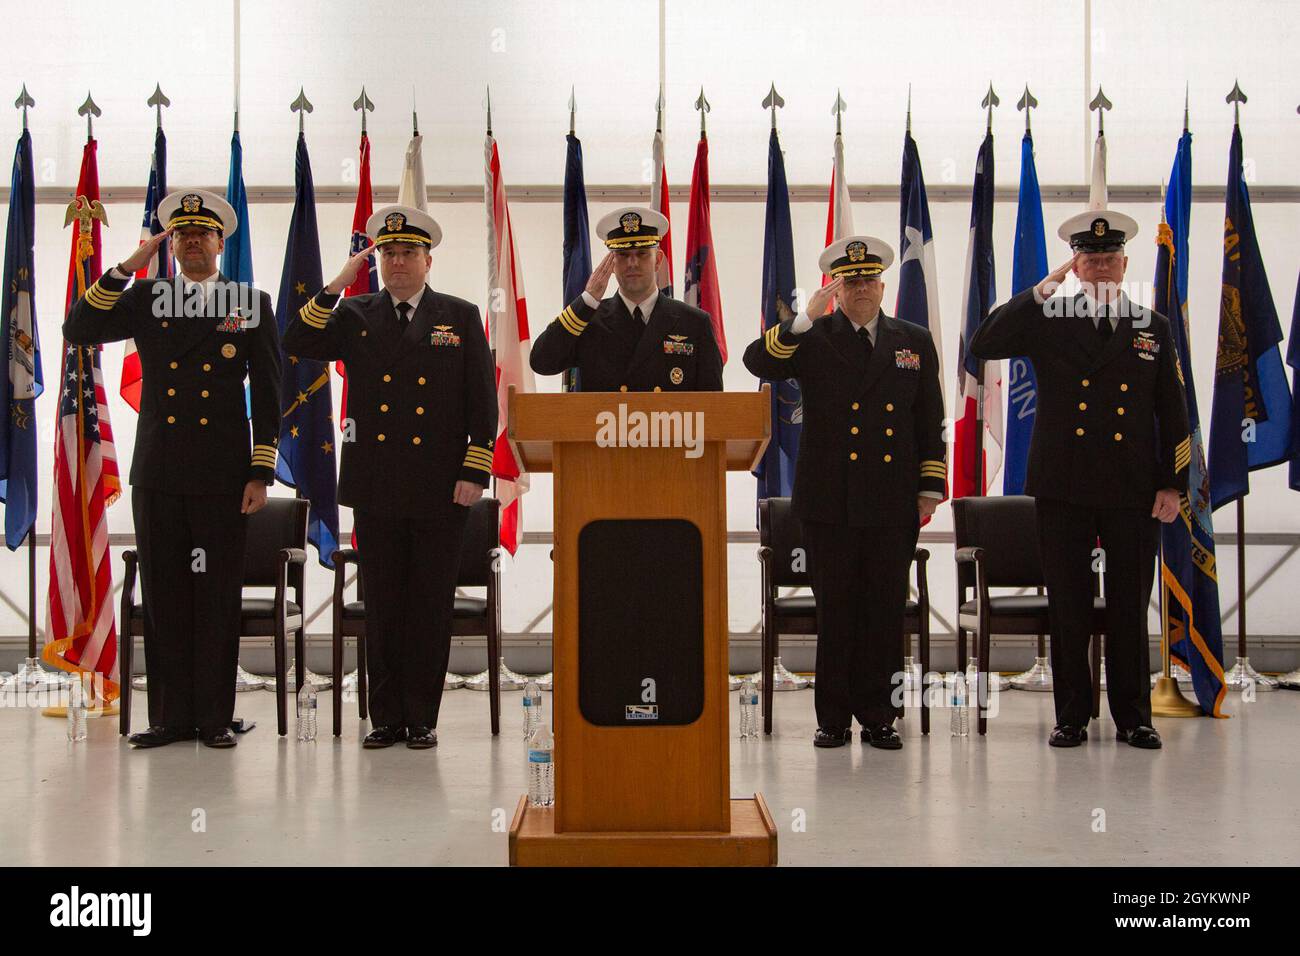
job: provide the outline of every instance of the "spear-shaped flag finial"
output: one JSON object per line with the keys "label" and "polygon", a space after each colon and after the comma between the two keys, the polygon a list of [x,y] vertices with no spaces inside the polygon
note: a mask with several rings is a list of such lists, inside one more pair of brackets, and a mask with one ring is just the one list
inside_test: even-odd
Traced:
{"label": "spear-shaped flag finial", "polygon": [[1101,86],[1099,85],[1098,92],[1089,104],[1089,109],[1098,112],[1098,131],[1099,135],[1104,135],[1104,112],[1108,110],[1112,109],[1113,105],[1105,95]]}
{"label": "spear-shaped flag finial", "polygon": [[89,90],[86,99],[78,109],[78,115],[85,115],[87,122],[87,137],[88,141],[93,139],[93,118],[98,117],[102,115],[100,108],[95,104]]}
{"label": "spear-shaped flag finial", "polygon": [[571,85],[571,93],[568,101],[569,117],[569,135],[575,135],[576,123],[576,92],[575,87]]}
{"label": "spear-shaped flag finial", "polygon": [[832,113],[835,117],[836,121],[836,135],[840,137],[842,130],[842,112],[847,109],[847,105],[842,98],[840,90],[837,87],[837,92],[836,99],[832,108]]}
{"label": "spear-shaped flag finial", "polygon": [[1185,88],[1184,117],[1184,133],[1189,132],[1189,82]]}
{"label": "spear-shaped flag finial", "polygon": [[298,112],[299,126],[299,132],[301,135],[304,131],[305,114],[313,112],[313,106],[305,96],[304,90],[300,86],[300,91],[298,96],[290,105],[291,112]]}
{"label": "spear-shaped flag finial", "polygon": [[375,105],[369,98],[363,85],[360,95],[353,103],[353,109],[361,111],[361,131],[363,135],[367,132],[367,127],[366,112],[375,110]]}
{"label": "spear-shaped flag finial", "polygon": [[981,106],[987,109],[987,131],[991,133],[992,127],[992,123],[993,109],[1000,105],[1000,99],[996,94],[990,81],[989,89],[981,102]]}
{"label": "spear-shaped flag finial", "polygon": [[711,106],[704,93],[703,87],[701,86],[699,96],[694,104],[694,108],[700,112],[700,132],[702,138],[706,135],[706,114],[711,111]]}
{"label": "spear-shaped flag finial", "polygon": [[147,105],[154,107],[156,112],[156,129],[161,129],[162,124],[161,115],[162,108],[171,106],[170,101],[161,90],[160,84],[156,83],[155,90],[147,101]]}
{"label": "spear-shaped flag finial", "polygon": [[1240,104],[1247,102],[1247,97],[1240,88],[1238,82],[1234,78],[1234,87],[1225,98],[1225,102],[1234,104],[1234,125],[1239,124],[1239,110]]}
{"label": "spear-shaped flag finial", "polygon": [[1031,130],[1031,110],[1039,105],[1037,100],[1031,93],[1027,84],[1026,85],[1023,94],[1017,104],[1017,109],[1025,111],[1025,132],[1028,134]]}
{"label": "spear-shaped flag finial", "polygon": [[487,135],[492,135],[492,114],[490,94],[490,85],[485,87],[485,96],[484,105],[486,112],[486,131]]}
{"label": "spear-shaped flag finial", "polygon": [[909,82],[908,87],[907,107],[906,116],[906,133],[911,134],[911,85]]}
{"label": "spear-shaped flag finial", "polygon": [[771,113],[771,127],[774,131],[777,127],[776,110],[784,107],[785,103],[784,99],[778,93],[773,82],[768,93],[760,105],[765,109],[770,109]]}
{"label": "spear-shaped flag finial", "polygon": [[27,114],[28,108],[36,105],[35,100],[30,96],[24,82],[21,92],[14,102],[14,106],[22,110],[23,129],[26,130],[28,125],[28,119]]}

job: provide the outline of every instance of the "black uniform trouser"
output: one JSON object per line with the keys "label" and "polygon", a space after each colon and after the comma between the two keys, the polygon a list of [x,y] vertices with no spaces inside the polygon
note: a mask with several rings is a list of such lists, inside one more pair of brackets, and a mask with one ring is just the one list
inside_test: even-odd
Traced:
{"label": "black uniform trouser", "polygon": [[353,509],[366,612],[366,655],[370,719],[372,726],[436,727],[449,656],[451,621],[462,546],[469,508],[453,505],[450,511],[435,521],[389,516]]}
{"label": "black uniform trouser", "polygon": [[896,679],[902,679],[902,645],[909,572],[917,542],[919,523],[908,527],[860,528],[807,521],[803,523],[803,539],[818,616],[815,704],[819,727],[835,730],[848,727],[853,716],[866,728],[892,723],[901,711],[892,697]]}
{"label": "black uniform trouser", "polygon": [[1154,577],[1159,525],[1147,509],[1099,509],[1043,498],[1035,499],[1044,577],[1048,593],[1051,628],[1051,660],[1054,676],[1054,698],[1057,723],[1083,727],[1090,721],[1092,702],[1088,648],[1093,629],[1094,549],[1100,545],[1104,559],[1106,681],[1109,706],[1117,730],[1130,730],[1140,725],[1151,726],[1148,631],[1148,604]]}
{"label": "black uniform trouser", "polygon": [[145,619],[143,631],[149,679],[147,694],[150,725],[177,731],[215,732],[230,726],[234,710],[236,669],[238,658],[246,528],[246,516],[241,513],[242,495],[179,495],[138,487],[131,492]]}

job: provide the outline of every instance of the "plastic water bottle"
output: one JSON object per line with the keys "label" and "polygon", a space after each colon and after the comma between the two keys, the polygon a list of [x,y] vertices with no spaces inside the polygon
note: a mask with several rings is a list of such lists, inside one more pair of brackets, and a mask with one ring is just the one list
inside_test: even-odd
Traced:
{"label": "plastic water bottle", "polygon": [[739,690],[740,712],[739,735],[741,739],[749,738],[758,736],[758,716],[759,704],[757,688],[754,681],[746,679]]}
{"label": "plastic water bottle", "polygon": [[69,685],[69,700],[66,708],[68,741],[77,742],[86,740],[87,734],[87,717],[86,690],[80,675],[77,675]]}
{"label": "plastic water bottle", "polygon": [[554,805],[554,773],[552,737],[546,725],[542,723],[537,727],[528,743],[528,789],[529,805],[533,807],[550,807]]}
{"label": "plastic water bottle", "polygon": [[543,715],[541,690],[537,681],[529,680],[524,688],[523,699],[524,716],[523,721],[523,737],[525,741],[530,740],[535,730],[541,725]]}
{"label": "plastic water bottle", "polygon": [[304,681],[297,693],[297,717],[298,739],[305,742],[315,741],[317,733],[317,695],[315,687],[310,681]]}
{"label": "plastic water bottle", "polygon": [[979,669],[977,660],[973,657],[968,659],[968,663],[965,674],[965,684],[968,695],[973,692],[978,685],[979,677]]}
{"label": "plastic water bottle", "polygon": [[966,682],[964,676],[960,671],[954,675],[954,681],[951,702],[951,710],[950,723],[951,735],[955,737],[967,737],[969,733],[969,712]]}

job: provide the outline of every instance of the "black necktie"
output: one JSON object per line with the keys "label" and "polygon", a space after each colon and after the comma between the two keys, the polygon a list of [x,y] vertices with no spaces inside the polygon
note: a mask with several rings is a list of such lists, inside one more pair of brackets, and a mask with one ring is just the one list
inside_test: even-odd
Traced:
{"label": "black necktie", "polygon": [[1110,339],[1114,331],[1110,317],[1103,312],[1097,319],[1097,332],[1103,343]]}
{"label": "black necktie", "polygon": [[633,311],[633,317],[638,327],[639,328],[643,327],[645,323],[644,316],[640,306],[636,306]]}
{"label": "black necktie", "polygon": [[857,336],[868,362],[873,354],[873,344],[870,335],[865,325],[857,329]]}
{"label": "black necktie", "polygon": [[399,302],[396,307],[398,314],[399,328],[403,333],[407,328],[410,321],[410,315],[412,308],[408,302]]}

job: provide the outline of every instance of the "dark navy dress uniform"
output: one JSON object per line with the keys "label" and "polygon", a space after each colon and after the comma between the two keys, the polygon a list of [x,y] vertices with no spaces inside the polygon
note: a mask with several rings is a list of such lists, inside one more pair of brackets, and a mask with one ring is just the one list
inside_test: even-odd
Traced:
{"label": "dark navy dress uniform", "polygon": [[875,342],[869,345],[842,311],[838,310],[799,335],[790,330],[794,320],[783,322],[749,345],[744,355],[745,367],[763,379],[797,378],[802,391],[803,421],[791,508],[802,521],[808,568],[819,614],[815,693],[818,727],[833,731],[848,727],[854,716],[865,729],[890,725],[900,711],[892,699],[894,678],[902,672],[902,640],[908,577],[919,530],[918,494],[942,498],[946,489],[946,454],[938,355],[928,330],[881,313],[876,317]]}
{"label": "dark navy dress uniform", "polygon": [[581,294],[543,330],[531,347],[530,364],[537,374],[560,374],[575,366],[579,371],[579,386],[582,391],[722,391],[722,361],[708,313],[660,293],[655,300],[648,322],[635,318],[621,294],[610,295],[593,308]]}
{"label": "dark navy dress uniform", "polygon": [[463,535],[469,509],[452,501],[457,480],[489,484],[498,417],[494,366],[477,306],[425,287],[404,329],[393,297],[386,291],[341,299],[322,291],[301,310],[284,334],[285,353],[325,361],[344,361],[348,378],[348,418],[344,423],[338,502],[353,508],[367,615],[367,660],[371,722],[378,727],[436,727],[450,649],[450,629]]}
{"label": "dark navy dress uniform", "polygon": [[[269,295],[218,276],[205,297],[203,286],[180,278],[131,281],[114,270],[103,275],[74,306],[62,328],[66,341],[86,346],[133,338],[143,369],[141,404],[130,476],[145,619],[144,634],[149,676],[149,725],[179,732],[215,733],[229,727],[233,716],[239,636],[246,518],[241,512],[244,486],[250,481],[273,482],[280,418],[279,400],[280,354],[276,322]],[[247,379],[251,409],[251,440],[245,393]]]}
{"label": "dark navy dress uniform", "polygon": [[1156,491],[1167,487],[1187,495],[1190,436],[1183,380],[1168,319],[1123,299],[1118,306],[1094,308],[1086,296],[1056,297],[1041,305],[1030,288],[991,313],[970,342],[972,354],[986,360],[1025,355],[1033,364],[1039,386],[1024,492],[1035,497],[1052,626],[1051,650],[1057,724],[1085,728],[1091,715],[1091,685],[1087,653],[1093,611],[1093,555],[1099,539],[1105,557],[1107,698],[1115,724],[1121,732],[1151,725],[1147,616],[1158,538],[1158,521],[1151,516]]}

